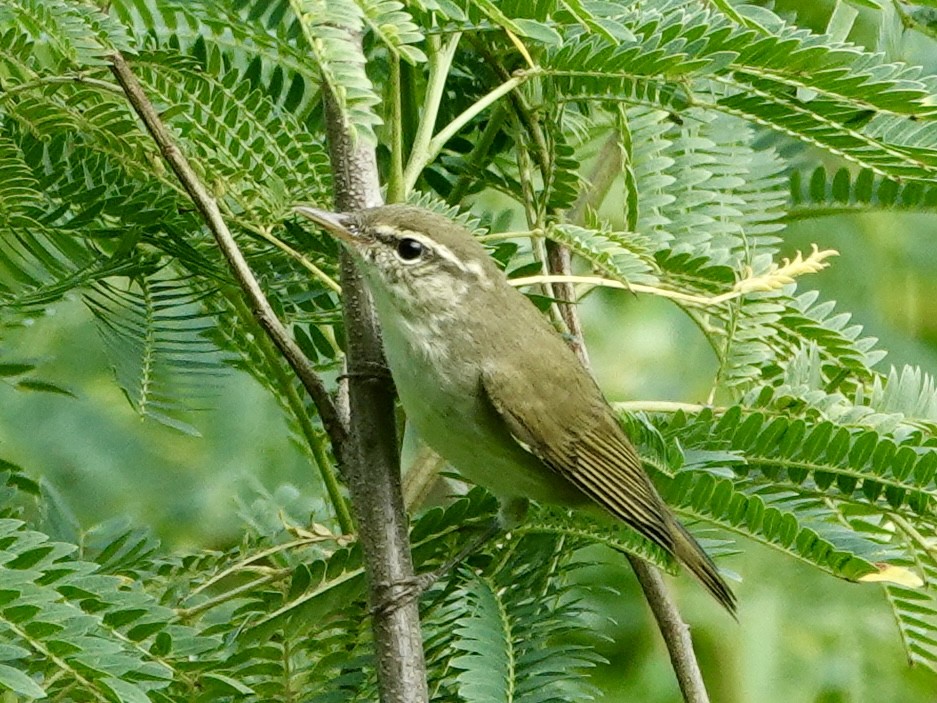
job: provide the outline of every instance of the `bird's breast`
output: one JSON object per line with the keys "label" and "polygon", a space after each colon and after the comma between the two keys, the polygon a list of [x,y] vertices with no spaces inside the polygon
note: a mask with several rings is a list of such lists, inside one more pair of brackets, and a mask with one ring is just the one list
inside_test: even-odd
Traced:
{"label": "bird's breast", "polygon": [[544,465],[517,442],[483,393],[478,345],[466,340],[458,342],[451,335],[460,335],[466,330],[418,330],[415,322],[398,321],[383,324],[385,351],[405,413],[424,441],[469,480],[490,490],[501,497],[521,496],[544,502],[574,502],[579,496],[568,483]]}

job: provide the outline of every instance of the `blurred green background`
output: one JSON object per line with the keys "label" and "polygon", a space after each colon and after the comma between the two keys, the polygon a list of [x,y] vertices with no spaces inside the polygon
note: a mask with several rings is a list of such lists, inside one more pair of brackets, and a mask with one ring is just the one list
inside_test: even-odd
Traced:
{"label": "blurred green background", "polygon": [[[225,546],[238,541],[253,502],[269,500],[321,514],[317,476],[291,442],[279,408],[254,380],[234,370],[219,381],[210,407],[192,419],[203,436],[194,438],[137,417],[117,388],[91,315],[76,298],[0,338],[0,360],[35,362],[42,378],[69,388],[77,398],[16,390],[11,383],[0,383],[0,456],[45,479],[60,499],[58,510],[71,511],[82,528],[120,515],[150,528],[173,550]],[[725,565],[745,577],[737,587],[740,604],[739,624],[732,622],[693,582],[675,580],[678,597],[696,636],[714,702],[743,703],[937,702],[937,674],[907,667],[890,611],[879,587],[843,583],[756,545],[745,545],[745,553],[727,560]],[[802,280],[802,287],[818,287],[891,351],[879,370],[912,362],[934,374],[937,363],[937,216],[878,213],[791,223],[785,234],[785,251],[808,250],[811,243],[841,251],[829,270]],[[668,302],[605,291],[591,295],[582,307],[590,351],[598,379],[611,400],[705,401],[716,362],[693,324]],[[612,617],[590,623],[610,638],[603,654],[610,662],[594,673],[606,701],[638,700],[653,703],[679,701],[679,694],[663,646],[626,564],[618,557],[597,550],[583,557],[601,562],[582,571],[581,576],[619,591],[596,590],[592,597],[599,611]],[[937,57],[926,52],[935,45],[898,31],[885,13],[863,10],[852,38],[873,47],[885,45],[896,57],[937,67]],[[822,30],[830,14],[832,3],[777,2],[779,13],[800,12],[799,23]]]}

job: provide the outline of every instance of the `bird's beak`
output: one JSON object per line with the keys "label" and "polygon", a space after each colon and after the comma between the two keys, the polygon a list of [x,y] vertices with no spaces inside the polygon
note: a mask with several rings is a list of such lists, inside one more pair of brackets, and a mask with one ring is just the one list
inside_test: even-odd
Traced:
{"label": "bird's beak", "polygon": [[294,206],[294,211],[317,224],[329,233],[339,239],[353,245],[360,242],[353,228],[350,216],[343,213],[336,213],[304,205]]}

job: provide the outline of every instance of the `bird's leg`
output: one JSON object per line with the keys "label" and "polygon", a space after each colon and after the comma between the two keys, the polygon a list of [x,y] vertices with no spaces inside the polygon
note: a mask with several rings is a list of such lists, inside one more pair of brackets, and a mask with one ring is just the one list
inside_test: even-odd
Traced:
{"label": "bird's leg", "polygon": [[395,610],[421,595],[454,568],[499,533],[518,524],[526,514],[530,502],[524,498],[511,498],[502,502],[498,514],[480,535],[470,541],[451,558],[439,567],[426,573],[418,575],[411,579],[407,579],[384,585],[387,593],[381,602],[372,607],[372,614],[385,614]]}

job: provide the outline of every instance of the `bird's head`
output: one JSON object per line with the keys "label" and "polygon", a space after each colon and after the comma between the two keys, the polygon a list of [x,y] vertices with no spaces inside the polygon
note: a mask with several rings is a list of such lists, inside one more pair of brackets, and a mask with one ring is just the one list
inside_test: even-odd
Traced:
{"label": "bird's head", "polygon": [[296,206],[296,212],[318,224],[344,244],[359,261],[372,289],[376,296],[384,296],[398,312],[409,317],[412,313],[442,312],[456,310],[473,291],[491,286],[500,274],[483,247],[468,230],[444,216],[421,208],[407,205],[387,205],[349,213],[334,213],[306,206]]}

